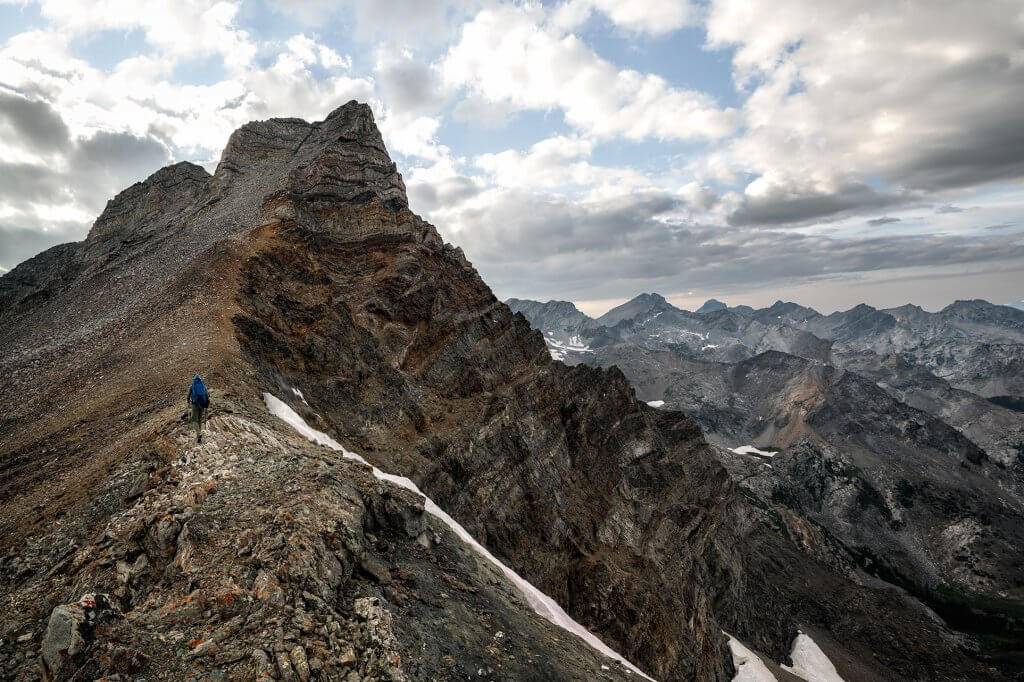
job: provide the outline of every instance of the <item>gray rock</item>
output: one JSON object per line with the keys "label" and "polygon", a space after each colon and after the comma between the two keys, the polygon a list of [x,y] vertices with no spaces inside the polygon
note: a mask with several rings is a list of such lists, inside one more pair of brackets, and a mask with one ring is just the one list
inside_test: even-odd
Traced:
{"label": "gray rock", "polygon": [[107,594],[84,594],[78,602],[56,606],[51,613],[41,645],[40,652],[47,674],[51,677],[58,677],[67,666],[75,666],[80,662],[93,638],[93,630],[96,624],[111,608]]}

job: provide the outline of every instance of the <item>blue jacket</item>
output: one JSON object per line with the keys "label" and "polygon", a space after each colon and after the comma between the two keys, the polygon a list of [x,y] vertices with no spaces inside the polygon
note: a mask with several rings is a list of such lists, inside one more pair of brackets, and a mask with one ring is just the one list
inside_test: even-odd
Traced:
{"label": "blue jacket", "polygon": [[209,394],[205,385],[199,375],[195,375],[187,395],[188,403],[206,409],[209,405]]}

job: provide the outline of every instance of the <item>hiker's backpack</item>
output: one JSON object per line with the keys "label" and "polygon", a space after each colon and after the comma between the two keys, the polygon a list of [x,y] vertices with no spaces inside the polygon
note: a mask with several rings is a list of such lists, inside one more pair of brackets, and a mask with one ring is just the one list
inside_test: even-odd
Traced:
{"label": "hiker's backpack", "polygon": [[209,397],[207,389],[201,378],[197,377],[194,378],[191,390],[192,403],[195,405],[205,409],[209,406]]}

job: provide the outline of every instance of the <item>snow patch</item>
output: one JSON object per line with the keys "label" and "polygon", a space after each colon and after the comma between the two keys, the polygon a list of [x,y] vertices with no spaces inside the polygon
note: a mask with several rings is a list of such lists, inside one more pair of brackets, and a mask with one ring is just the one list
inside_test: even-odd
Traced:
{"label": "snow patch", "polygon": [[647,405],[654,408],[659,408],[664,407],[665,401],[661,400],[653,400],[647,402]]}
{"label": "snow patch", "polygon": [[304,397],[303,393],[298,389],[293,387],[291,390],[298,398],[302,400],[302,402],[308,406],[308,403]]}
{"label": "snow patch", "polygon": [[759,456],[772,458],[779,453],[776,451],[763,451],[751,445],[746,445],[731,449],[731,451],[737,454],[757,455]]}
{"label": "snow patch", "polygon": [[809,635],[799,632],[792,649],[791,656],[793,663],[793,667],[782,665],[783,669],[806,680],[816,682],[845,682],[838,673],[830,660]]}
{"label": "snow patch", "polygon": [[373,475],[378,479],[391,482],[424,497],[424,510],[439,519],[478,554],[500,570],[513,585],[518,589],[532,609],[541,617],[575,635],[604,655],[620,662],[630,671],[634,671],[646,679],[651,680],[647,675],[605,644],[596,636],[572,618],[552,599],[493,556],[486,548],[481,545],[456,521],[428,497],[408,478],[387,473],[371,465],[362,457],[349,451],[328,435],[312,428],[292,408],[269,393],[264,393],[264,399],[270,412],[284,421],[309,440],[342,453],[345,458],[354,460],[371,467]]}
{"label": "snow patch", "polygon": [[777,679],[770,670],[759,657],[728,633],[725,633],[728,639],[728,644],[736,671],[736,675],[732,678],[733,682],[777,682]]}
{"label": "snow patch", "polygon": [[556,360],[564,361],[568,352],[587,353],[595,352],[577,335],[572,336],[564,344],[556,338],[549,332],[545,334],[545,341],[548,347],[551,357]]}

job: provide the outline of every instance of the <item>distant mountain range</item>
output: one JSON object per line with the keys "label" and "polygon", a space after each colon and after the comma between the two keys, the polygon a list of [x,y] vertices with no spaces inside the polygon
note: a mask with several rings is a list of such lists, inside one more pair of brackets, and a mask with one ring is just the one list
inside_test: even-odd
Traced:
{"label": "distant mountain range", "polygon": [[[865,305],[827,315],[793,302],[778,301],[767,308],[731,307],[712,298],[695,312],[680,309],[658,294],[646,292],[593,320],[565,300],[542,303],[512,299],[506,303],[542,332],[552,356],[565,362],[620,369],[635,387],[638,398],[662,410],[680,410],[697,421],[736,481],[760,505],[828,537],[822,560],[855,565],[857,570],[907,591],[932,610],[972,634],[1024,633],[1020,613],[1024,575],[1019,558],[1024,538],[1024,311],[979,300],[958,301],[932,314],[913,304],[882,310]],[[993,660],[1018,660],[1020,647],[999,638]],[[951,575],[965,592],[934,589]]]}
{"label": "distant mountain range", "polygon": [[[676,349],[702,359],[735,362],[768,350],[777,350],[842,366],[867,350],[880,358],[897,357],[914,366],[923,367],[956,388],[970,391],[986,398],[1024,395],[1024,310],[978,300],[958,301],[933,314],[913,305],[881,310],[862,304],[827,316],[797,303],[778,301],[768,308],[730,307],[712,298],[694,313],[674,306],[657,293],[642,294],[593,320],[567,301],[536,302],[511,299],[507,302],[511,309],[522,313],[543,333],[557,356],[567,347],[582,360],[581,354],[628,341],[654,349]],[[581,343],[567,343],[576,337]],[[562,359],[573,362],[571,354]]]}

